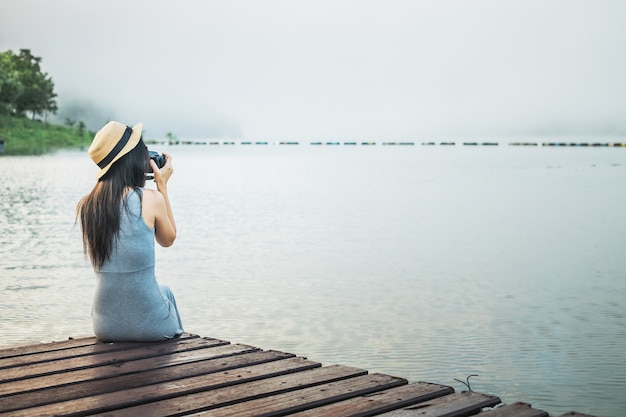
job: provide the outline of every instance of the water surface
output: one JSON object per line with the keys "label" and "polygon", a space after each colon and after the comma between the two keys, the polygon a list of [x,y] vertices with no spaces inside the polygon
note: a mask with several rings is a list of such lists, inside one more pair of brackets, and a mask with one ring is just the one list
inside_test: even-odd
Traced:
{"label": "water surface", "polygon": [[[500,396],[503,402],[524,401],[555,414],[573,410],[607,417],[621,414],[626,407],[626,324],[624,318],[626,251],[626,198],[622,189],[626,179],[626,150],[609,148],[363,146],[266,145],[172,146],[166,150],[174,155],[175,172],[169,188],[179,233],[174,247],[157,250],[157,277],[174,289],[187,332],[294,353],[326,364],[340,363],[419,380],[466,388],[455,380],[471,376],[473,390]],[[79,228],[74,224],[76,202],[93,187],[96,169],[83,152],[65,151],[41,157],[0,157],[0,322],[1,346],[91,334],[90,310],[95,281],[90,265],[83,256]]]}

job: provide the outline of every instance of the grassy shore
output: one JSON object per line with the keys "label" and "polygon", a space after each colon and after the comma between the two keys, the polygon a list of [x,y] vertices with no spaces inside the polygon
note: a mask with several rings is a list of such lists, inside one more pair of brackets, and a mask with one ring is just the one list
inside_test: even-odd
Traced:
{"label": "grassy shore", "polygon": [[45,153],[61,148],[90,146],[93,134],[85,130],[81,132],[78,128],[52,124],[26,118],[17,118],[0,114],[0,139],[4,140],[4,155],[33,155]]}

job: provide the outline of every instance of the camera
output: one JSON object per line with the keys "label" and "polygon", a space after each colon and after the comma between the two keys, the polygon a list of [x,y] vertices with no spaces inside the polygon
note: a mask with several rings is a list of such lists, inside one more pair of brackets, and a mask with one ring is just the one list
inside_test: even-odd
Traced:
{"label": "camera", "polygon": [[[166,163],[166,159],[164,155],[159,153],[155,151],[148,151],[149,157],[151,160],[155,161],[156,164],[159,169],[163,167]],[[149,165],[149,172],[152,172],[152,169]]]}

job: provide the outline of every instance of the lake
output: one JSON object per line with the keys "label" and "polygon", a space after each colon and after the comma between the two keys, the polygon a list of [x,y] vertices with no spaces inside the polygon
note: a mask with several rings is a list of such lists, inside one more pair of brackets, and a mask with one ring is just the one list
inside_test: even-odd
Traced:
{"label": "lake", "polygon": [[[341,363],[419,381],[434,382],[465,389],[459,381],[472,374],[471,389],[498,396],[505,402],[523,401],[555,414],[573,410],[603,417],[621,415],[626,407],[626,322],[623,304],[626,299],[626,148],[485,146],[410,146],[246,145],[188,145],[152,147],[173,154],[175,171],[168,188],[178,228],[177,242],[170,248],[157,248],[157,279],[170,285],[176,295],[186,332],[285,351],[327,364]],[[83,255],[79,226],[75,225],[75,203],[94,186],[96,169],[83,150],[28,157],[0,157],[0,325],[0,347],[20,343],[59,340],[91,334],[90,310],[95,281],[90,264]]]}

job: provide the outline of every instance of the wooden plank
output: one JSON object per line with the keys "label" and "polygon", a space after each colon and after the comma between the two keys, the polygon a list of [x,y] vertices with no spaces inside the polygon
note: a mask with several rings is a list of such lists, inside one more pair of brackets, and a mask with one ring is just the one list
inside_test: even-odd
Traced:
{"label": "wooden plank", "polygon": [[[145,347],[149,344],[138,342],[123,342],[109,343],[98,342],[90,344],[62,349],[56,349],[0,359],[0,369],[4,369],[17,366],[30,365],[37,363],[49,362],[60,359],[64,359],[125,350]],[[156,345],[172,343],[177,343],[188,338],[177,339],[179,338],[165,341],[152,343],[151,345]]]}
{"label": "wooden plank", "polygon": [[51,362],[35,363],[31,365],[14,368],[8,368],[2,371],[0,378],[0,383],[25,378],[31,378],[37,376],[88,368],[114,364],[121,366],[126,362],[139,359],[163,355],[170,353],[199,349],[209,347],[224,345],[230,343],[220,340],[199,338],[197,339],[184,340],[173,343],[151,344],[145,344],[140,347],[122,351],[110,352],[65,359],[59,359]]}
{"label": "wooden plank", "polygon": [[473,415],[479,413],[483,407],[492,407],[500,403],[500,399],[494,396],[467,391],[456,393],[425,402],[379,415],[382,417],[461,417]]}
{"label": "wooden plank", "polygon": [[289,415],[295,417],[331,417],[354,416],[364,417],[377,415],[392,410],[432,399],[441,396],[450,394],[454,392],[453,388],[441,385],[423,382],[419,382],[397,387],[387,390],[370,394],[312,409]]}
{"label": "wooden plank", "polygon": [[[360,377],[367,376],[367,371],[361,369],[340,365],[332,365],[287,375],[264,379],[234,386],[214,389],[210,391],[186,395],[167,400],[153,402],[97,415],[104,416],[128,417],[145,416],[157,417],[188,413],[200,410],[212,409],[259,398],[343,380],[358,383]],[[119,401],[112,398],[112,405]]]}
{"label": "wooden plank", "polygon": [[76,415],[87,415],[106,409],[121,408],[158,400],[163,400],[213,389],[235,385],[239,387],[244,383],[291,373],[303,371],[319,367],[318,363],[294,357],[286,359],[237,369],[233,372],[227,371],[215,374],[208,374],[143,386],[76,399],[0,414],[2,416],[23,417],[34,416],[43,417],[69,414]]}
{"label": "wooden plank", "polygon": [[382,374],[372,374],[345,380],[338,381],[288,392],[281,394],[252,400],[226,407],[198,412],[191,415],[196,416],[227,417],[250,417],[262,415],[267,417],[272,416],[282,416],[296,412],[379,391],[406,384],[406,380]]}
{"label": "wooden plank", "polygon": [[518,402],[503,406],[481,413],[479,417],[547,417],[550,415],[543,410],[533,409],[530,404],[521,402]]}
{"label": "wooden plank", "polygon": [[[38,406],[103,394],[109,392],[118,391],[190,377],[231,370],[274,361],[279,361],[294,357],[293,354],[274,351],[254,351],[249,353],[224,358],[224,357],[154,369],[143,372],[111,377],[106,379],[88,380],[67,385],[58,385],[40,390],[20,393],[6,397],[0,399],[0,411],[9,411]],[[311,362],[311,367],[322,366],[318,363]]]}
{"label": "wooden plank", "polygon": [[[236,344],[186,333],[179,338],[167,341],[148,343],[104,343],[90,336],[56,342],[0,348],[0,416],[93,415],[137,416],[205,415],[218,416],[281,416],[289,414],[301,417],[379,416],[384,417],[459,417],[477,414],[487,417],[548,417],[547,413],[524,403],[516,403],[489,410],[484,409],[499,404],[500,399],[494,396],[471,392],[454,393],[452,388],[436,384],[424,383],[407,384],[405,379],[379,374],[370,375],[364,370],[340,365],[324,366],[288,353],[261,350],[252,346]],[[595,417],[571,411],[559,417]]]}
{"label": "wooden plank", "polygon": [[97,337],[89,336],[74,338],[69,338],[68,340],[42,343],[29,344],[25,344],[2,348],[0,350],[0,359],[8,358],[12,357],[55,350],[59,350],[90,345],[98,343]]}
{"label": "wooden plank", "polygon": [[57,386],[89,380],[98,380],[115,376],[143,372],[150,369],[164,368],[184,363],[195,362],[215,358],[221,358],[260,350],[257,348],[240,344],[222,345],[206,349],[199,349],[166,355],[157,356],[120,363],[114,363],[86,369],[81,369],[49,375],[43,375],[27,379],[22,379],[4,383],[0,383],[0,397],[17,393],[41,389],[52,386]]}
{"label": "wooden plank", "polygon": [[[95,336],[82,336],[80,337],[71,337],[67,340],[42,343],[26,344],[8,347],[4,348],[0,348],[0,359],[4,359],[12,357],[29,355],[46,352],[60,351],[97,344],[109,344],[106,342],[99,341]],[[189,333],[184,333],[179,337],[171,340],[175,340],[193,338],[197,338],[200,336]],[[135,342],[126,342],[129,343],[145,344],[147,343]]]}

